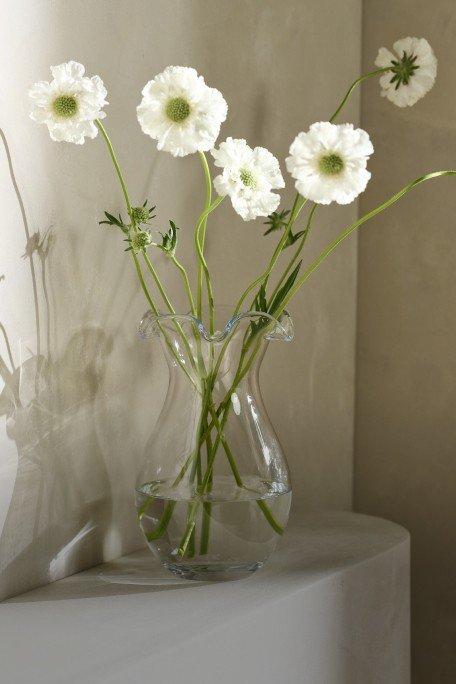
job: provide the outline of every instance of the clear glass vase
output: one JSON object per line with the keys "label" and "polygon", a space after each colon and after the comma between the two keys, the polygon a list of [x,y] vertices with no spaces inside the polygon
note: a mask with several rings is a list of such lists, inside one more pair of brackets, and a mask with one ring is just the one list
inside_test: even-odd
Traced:
{"label": "clear glass vase", "polygon": [[[252,573],[264,563],[273,552],[288,520],[291,501],[291,489],[288,466],[281,447],[264,407],[259,384],[259,370],[269,342],[274,340],[291,341],[293,337],[293,324],[287,312],[278,320],[266,314],[252,311],[229,317],[230,310],[223,307],[214,313],[207,327],[193,315],[158,315],[148,312],[141,321],[140,333],[143,338],[159,337],[169,366],[169,386],[162,411],[146,447],[144,464],[136,486],[136,506],[141,529],[152,552],[171,572],[188,579],[205,580],[237,579]],[[226,322],[221,327],[216,318]]]}

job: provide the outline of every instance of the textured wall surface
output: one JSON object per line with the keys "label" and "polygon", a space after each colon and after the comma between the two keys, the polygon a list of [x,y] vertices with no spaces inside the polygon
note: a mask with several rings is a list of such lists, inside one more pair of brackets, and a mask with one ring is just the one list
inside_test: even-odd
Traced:
{"label": "textured wall surface", "polygon": [[[147,195],[157,204],[160,228],[172,216],[181,228],[181,259],[188,265],[192,258],[192,226],[204,201],[201,173],[196,156],[178,160],[156,152],[153,143],[141,133],[134,114],[144,83],[170,63],[192,65],[225,94],[231,112],[221,134],[247,138],[250,144],[268,146],[282,161],[295,134],[314,121],[328,118],[346,84],[359,72],[361,0],[349,0],[339,6],[330,0],[182,2],[79,0],[67,2],[20,0],[3,8],[0,48],[4,93],[1,104],[2,147],[0,161],[2,207],[0,273],[0,596],[11,595],[141,545],[132,504],[132,490],[144,444],[156,418],[167,379],[159,349],[139,342],[134,333],[141,313],[147,308],[119,236],[96,225],[104,209],[122,210],[121,195],[101,139],[89,141],[82,147],[50,142],[46,129],[29,121],[26,91],[31,82],[48,78],[48,65],[76,58],[104,79],[109,91],[108,126],[121,158],[134,200],[141,203]],[[291,464],[298,508],[349,508],[351,503],[356,265],[356,241],[344,246],[292,305],[298,331],[294,345],[272,347],[262,373],[265,398]],[[245,224],[225,205],[211,223],[208,236],[208,260],[214,272],[218,302],[231,303],[250,277],[261,271],[274,246],[260,222]],[[321,210],[309,245],[312,254],[356,215],[356,205],[339,210]],[[347,109],[347,120],[357,120],[358,106],[356,97]],[[176,284],[170,286],[179,307],[184,305]],[[289,203],[293,195],[290,182],[284,200]],[[165,267],[158,255],[154,259],[161,270]]]}
{"label": "textured wall surface", "polygon": [[[412,533],[412,625],[414,682],[447,684],[456,681],[456,548],[455,543],[456,529],[456,320],[454,298],[456,283],[456,244],[455,239],[456,179],[447,177],[423,185],[361,231],[359,241],[359,295],[355,475],[355,507],[359,511],[380,515],[401,523]],[[364,3],[364,71],[371,69],[379,44],[390,46],[396,38],[409,35],[427,36],[439,59],[439,72],[435,88],[416,106],[402,110],[379,98],[377,82],[367,83],[362,102],[363,127],[371,133],[376,150],[370,166],[375,176],[360,204],[365,212],[411,179],[429,170],[456,167],[455,95],[453,85],[456,79],[455,45],[456,33],[456,6],[453,0],[439,0],[431,3],[421,0],[382,1]]]}

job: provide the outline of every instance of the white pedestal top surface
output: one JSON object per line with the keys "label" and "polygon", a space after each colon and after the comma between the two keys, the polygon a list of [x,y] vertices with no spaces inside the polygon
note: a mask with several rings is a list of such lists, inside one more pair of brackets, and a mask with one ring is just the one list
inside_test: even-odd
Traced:
{"label": "white pedestal top surface", "polygon": [[[279,550],[266,566],[246,580],[220,583],[196,583],[177,579],[160,567],[146,549],[13,598],[0,605],[0,655],[2,684],[89,684],[131,682],[200,683],[207,682],[249,684],[272,682],[323,684],[406,684],[408,675],[408,532],[388,521],[362,515],[330,512],[309,515],[289,527]],[[373,657],[380,659],[376,667],[371,669]],[[393,638],[401,644],[389,644]]]}

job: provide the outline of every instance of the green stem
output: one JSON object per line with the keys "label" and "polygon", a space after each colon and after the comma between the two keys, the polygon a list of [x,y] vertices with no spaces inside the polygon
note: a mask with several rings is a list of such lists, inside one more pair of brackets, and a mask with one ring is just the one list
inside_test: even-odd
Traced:
{"label": "green stem", "polygon": [[[278,244],[275,249],[273,254],[265,271],[246,288],[238,301],[234,311],[234,314],[238,313],[244,301],[250,292],[258,286],[261,285],[267,281],[278,259],[292,227],[300,212],[307,201],[298,194],[297,194],[295,199],[290,217],[282,236]],[[220,353],[224,352],[223,347]]]}
{"label": "green stem", "polygon": [[274,530],[277,534],[282,535],[284,531],[284,529],[277,521],[271,512],[265,500],[261,499],[257,499],[257,504],[270,525]]}
{"label": "green stem", "polygon": [[347,102],[350,96],[357,86],[361,84],[364,81],[370,78],[391,70],[391,67],[384,67],[367,73],[361,76],[354,81],[350,87],[339,105],[329,120],[330,122],[334,121]]}
{"label": "green stem", "polygon": [[140,265],[136,254],[134,250],[131,250],[131,254],[134,262],[139,281],[147,300],[154,314],[158,317],[158,310],[154,302],[151,297],[144,279]]}
{"label": "green stem", "polygon": [[337,247],[341,243],[366,222],[392,205],[400,199],[413,188],[427,180],[443,176],[452,176],[456,175],[456,170],[444,170],[429,173],[419,177],[409,183],[387,200],[354,222],[338,235],[320,254],[312,263],[302,276],[298,279],[285,298],[277,315],[281,314],[287,304],[300,288],[318,268],[323,262]]}
{"label": "green stem", "polygon": [[[170,313],[174,315],[176,314],[175,310],[171,302],[151,261],[145,250],[143,252],[144,259],[160,293]],[[192,351],[189,342],[179,321],[173,319],[173,323],[177,331],[181,336],[191,364],[195,371],[197,370]]]}
{"label": "green stem", "polygon": [[143,256],[147,266],[153,278],[158,290],[170,313],[174,314],[176,313],[174,308],[166,293],[158,275],[149,257],[145,251],[143,251]]}
{"label": "green stem", "polygon": [[[208,552],[212,508],[212,501],[203,501],[203,508],[200,545],[200,554],[204,555]],[[206,439],[206,455],[207,463],[209,463],[210,455],[213,447],[211,433],[208,431]],[[208,487],[208,491],[211,491],[212,487],[212,478],[211,476]],[[207,419],[204,424],[207,431]]]}
{"label": "green stem", "polygon": [[[143,256],[147,266],[165,303],[170,313],[174,315],[176,314],[175,310],[171,302],[151,261],[149,257],[145,251],[143,251]],[[181,325],[178,320],[173,320],[173,324],[176,330],[181,336],[183,343],[189,358],[190,363],[194,370],[197,371],[197,369],[190,344]]]}
{"label": "green stem", "polygon": [[103,125],[100,120],[96,119],[95,124],[100,131],[106,143],[114,166],[119,180],[121,185],[125,200],[128,214],[131,218],[131,204],[125,181],[124,180],[113,146],[107,133]]}
{"label": "green stem", "polygon": [[[131,203],[126,185],[112,144],[108,134],[102,123],[97,119],[95,123],[100,131],[105,141],[122,189],[124,196],[128,213],[131,219]],[[134,250],[130,250],[141,287],[154,314],[158,317],[158,310],[147,288],[137,256]],[[159,326],[163,333],[168,347],[176,360],[192,383],[196,387],[195,382],[179,358],[161,325]],[[148,258],[144,252],[146,259],[147,264]]]}
{"label": "green stem", "polygon": [[191,312],[194,316],[196,313],[196,309],[194,300],[187,272],[185,268],[177,259],[174,254],[170,256],[171,260],[175,265],[178,269],[182,278],[184,286],[191,308]]}
{"label": "green stem", "polygon": [[[206,194],[204,211],[207,211],[211,205],[212,199],[212,183],[211,176],[206,156],[202,151],[199,155],[203,170],[206,188]],[[195,239],[199,245],[198,256],[200,251],[204,254],[207,220],[207,215],[200,224],[198,221],[197,225]],[[203,269],[203,264],[200,257],[198,266],[197,295],[197,314],[201,319],[202,309],[202,291]],[[208,296],[210,300],[210,293],[208,289]]]}
{"label": "green stem", "polygon": [[194,501],[189,504],[189,509],[187,517],[188,523],[182,540],[178,549],[178,553],[181,557],[185,556],[187,552],[193,536],[196,523],[196,520],[195,520],[199,502],[198,501]]}
{"label": "green stem", "polygon": [[300,239],[296,250],[292,258],[284,271],[282,275],[277,283],[273,292],[270,296],[270,301],[272,301],[291,270],[298,259],[304,247],[311,229],[311,223],[318,206],[317,204],[314,204],[309,214],[303,234]]}
{"label": "green stem", "polygon": [[160,519],[159,524],[155,527],[153,531],[147,533],[146,537],[148,541],[152,541],[160,538],[164,534],[172,516],[177,501],[169,501],[166,505],[163,513]]}
{"label": "green stem", "polygon": [[[198,220],[194,235],[194,240],[199,262],[199,267],[203,270],[206,281],[207,289],[208,292],[209,308],[213,310],[213,294],[209,271],[201,246],[199,238],[199,231],[208,215],[217,208],[224,198],[223,196],[219,196],[201,215]],[[198,286],[197,299],[197,314],[201,319],[201,294],[200,289]]]}

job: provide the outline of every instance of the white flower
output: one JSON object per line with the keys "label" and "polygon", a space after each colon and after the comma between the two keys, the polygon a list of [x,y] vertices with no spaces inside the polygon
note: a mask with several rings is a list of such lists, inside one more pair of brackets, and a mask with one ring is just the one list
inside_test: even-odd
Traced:
{"label": "white flower", "polygon": [[302,196],[320,204],[329,204],[334,201],[340,204],[348,204],[364,191],[371,175],[366,168],[369,155],[373,153],[373,147],[368,134],[363,129],[354,129],[352,124],[333,124],[329,122],[319,122],[311,125],[308,132],[299,133],[290,147],[290,155],[286,160],[287,169],[296,181],[295,187]]}
{"label": "white flower", "polygon": [[433,86],[436,78],[437,70],[437,60],[427,40],[423,38],[408,37],[396,41],[393,46],[395,55],[382,46],[379,51],[375,63],[380,68],[392,67],[390,71],[385,72],[380,78],[381,94],[400,107],[411,106],[424,96]]}
{"label": "white flower", "polygon": [[106,99],[107,92],[101,79],[97,75],[90,78],[84,76],[84,65],[71,61],[51,68],[53,78],[51,82],[42,81],[34,84],[29,91],[29,96],[32,101],[32,109],[29,115],[33,120],[47,125],[52,140],[71,142],[77,144],[83,144],[86,136],[90,138],[96,138],[98,130],[94,123],[94,119],[100,119],[106,116],[102,109],[107,103]]}
{"label": "white flower", "polygon": [[280,196],[271,190],[283,188],[284,184],[278,161],[268,150],[262,147],[250,148],[244,139],[234,139],[230,137],[220,145],[218,149],[211,150],[216,166],[221,167],[224,171],[214,179],[214,187],[220,196],[229,195],[234,209],[246,222],[261,216],[267,216],[277,209],[280,202]]}
{"label": "white flower", "polygon": [[203,77],[198,75],[194,68],[169,66],[152,80],[147,83],[142,92],[143,98],[137,109],[137,117],[143,132],[157,141],[157,149],[170,152],[174,156],[185,156],[192,153],[207,151],[213,147],[221,126],[227,115],[227,104],[219,91],[206,85]]}

